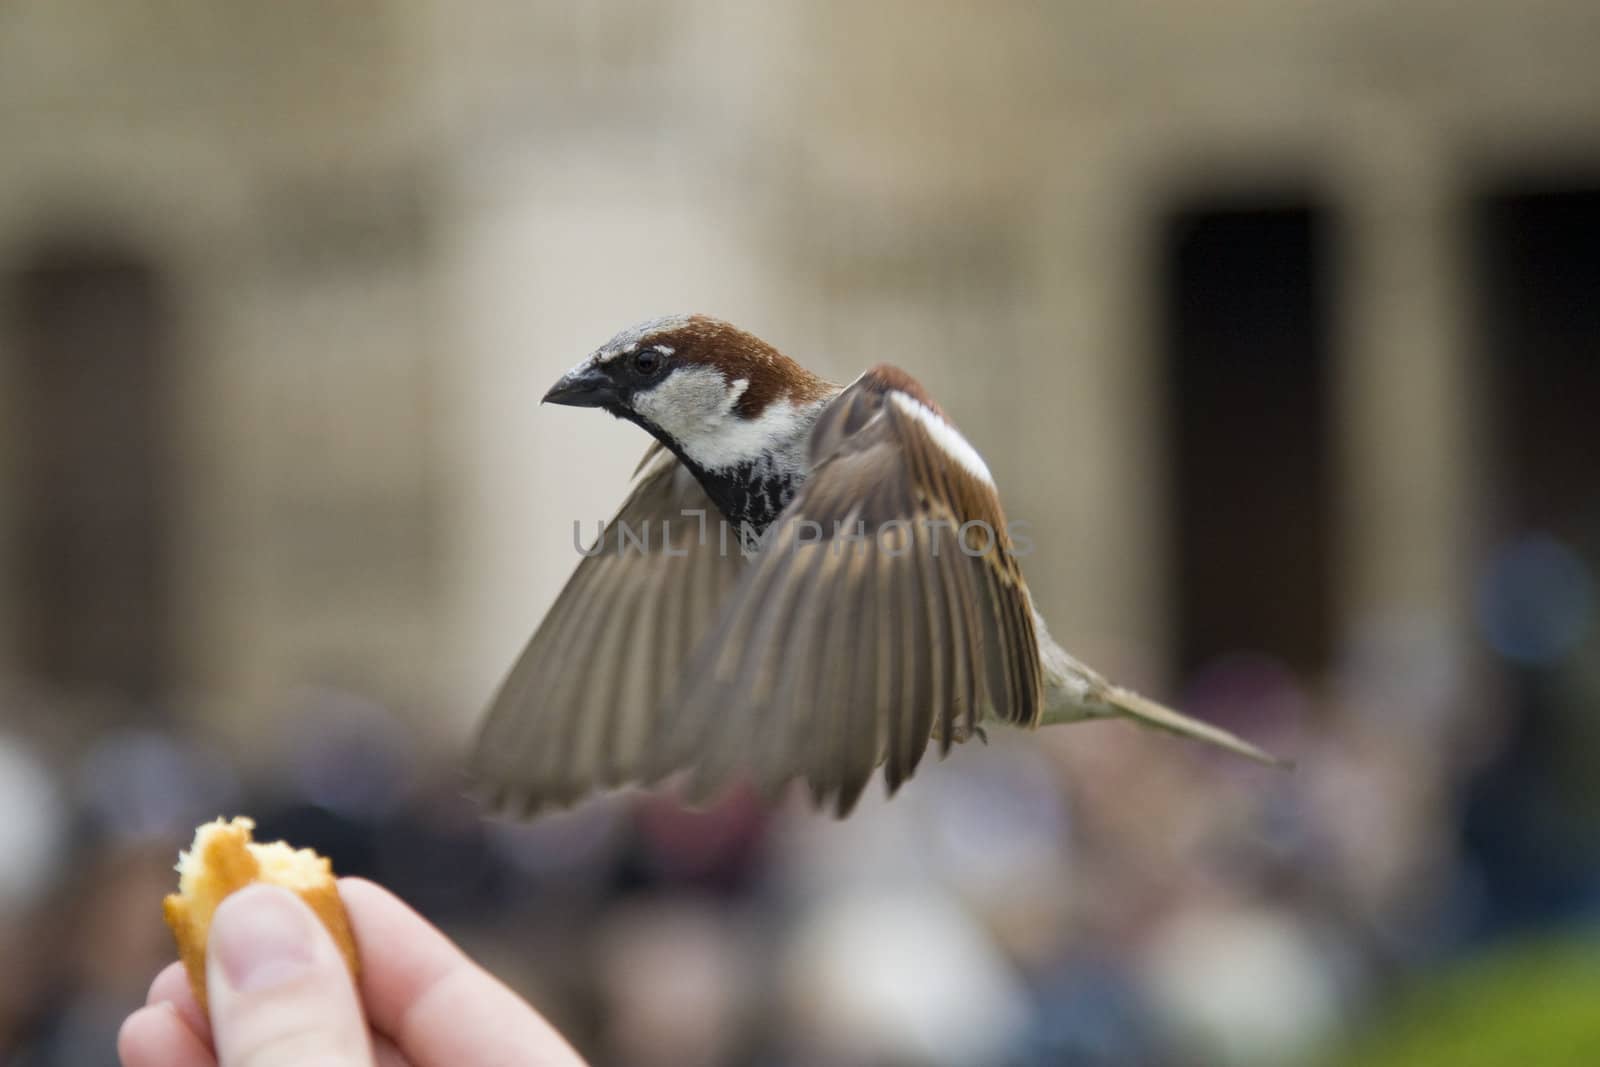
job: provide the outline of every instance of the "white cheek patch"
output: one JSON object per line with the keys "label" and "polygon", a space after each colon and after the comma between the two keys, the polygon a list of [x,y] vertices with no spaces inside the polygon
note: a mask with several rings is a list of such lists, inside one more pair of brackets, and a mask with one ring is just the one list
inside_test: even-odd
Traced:
{"label": "white cheek patch", "polygon": [[970,474],[992,487],[995,483],[987,466],[976,450],[953,426],[929,408],[909,395],[899,391],[890,391],[889,397],[896,407],[919,422],[928,432],[938,446]]}
{"label": "white cheek patch", "polygon": [[[746,419],[730,414],[717,435],[703,444],[704,460],[697,456],[695,460],[708,469],[717,469],[774,457],[775,452],[791,450],[797,443],[803,445],[806,432],[816,409],[812,408],[809,416],[786,398],[774,399],[755,419]],[[730,394],[728,406],[730,410],[743,390]]]}
{"label": "white cheek patch", "polygon": [[721,372],[708,367],[683,366],[672,371],[659,383],[648,389],[634,392],[631,403],[634,410],[681,443],[714,428],[731,408],[727,384]]}
{"label": "white cheek patch", "polygon": [[747,378],[728,383],[720,372],[709,367],[680,367],[652,389],[635,393],[631,402],[635,411],[674,439],[687,457],[706,470],[721,470],[770,457],[775,448],[789,447],[805,430],[805,415],[785,398],[772,401],[755,419],[744,419],[734,409],[750,384]]}

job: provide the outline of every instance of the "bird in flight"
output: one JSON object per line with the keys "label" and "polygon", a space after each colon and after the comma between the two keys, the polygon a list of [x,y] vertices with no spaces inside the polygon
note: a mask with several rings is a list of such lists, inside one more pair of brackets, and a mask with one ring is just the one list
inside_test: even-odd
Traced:
{"label": "bird in flight", "polygon": [[1008,526],[989,467],[927,392],[905,371],[880,363],[843,388],[816,376],[762,340],[724,321],[697,314],[656,319],[621,332],[557,381],[543,402],[602,410],[639,426],[656,439],[635,474],[633,491],[584,556],[492,700],[471,757],[470,772],[493,807],[520,817],[572,803],[596,789],[658,783],[682,771],[688,800],[703,803],[735,779],[749,780],[768,796],[803,778],[816,805],[847,816],[879,765],[891,794],[912,775],[930,743],[943,754],[993,724],[1031,727],[1118,717],[1206,742],[1267,764],[1280,762],[1239,737],[1110,683],[1052,641],[1019,570],[1016,529]]}

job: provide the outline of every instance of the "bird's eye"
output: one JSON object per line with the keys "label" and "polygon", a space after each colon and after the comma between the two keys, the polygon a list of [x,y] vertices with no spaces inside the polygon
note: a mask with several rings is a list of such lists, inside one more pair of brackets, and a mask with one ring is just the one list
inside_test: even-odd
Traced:
{"label": "bird's eye", "polygon": [[649,376],[655,374],[663,364],[664,359],[660,352],[653,348],[646,348],[634,354],[632,358],[633,369],[642,376]]}

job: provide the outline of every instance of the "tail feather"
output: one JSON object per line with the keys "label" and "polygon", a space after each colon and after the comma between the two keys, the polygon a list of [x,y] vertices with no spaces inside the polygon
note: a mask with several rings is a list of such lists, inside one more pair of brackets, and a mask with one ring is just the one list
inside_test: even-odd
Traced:
{"label": "tail feather", "polygon": [[1127,689],[1114,685],[1062,649],[1050,636],[1044,621],[1035,611],[1035,629],[1039,640],[1041,665],[1045,692],[1042,713],[1034,725],[1048,725],[1114,717],[1123,717],[1145,726],[1210,744],[1263,764],[1291,769],[1293,762],[1272,755],[1221,728],[1183,714]]}
{"label": "tail feather", "polygon": [[1213,745],[1266,765],[1283,768],[1293,768],[1293,762],[1270,754],[1224,729],[1183,714],[1126,689],[1111,687],[1104,695],[1104,699],[1117,713],[1142,725]]}

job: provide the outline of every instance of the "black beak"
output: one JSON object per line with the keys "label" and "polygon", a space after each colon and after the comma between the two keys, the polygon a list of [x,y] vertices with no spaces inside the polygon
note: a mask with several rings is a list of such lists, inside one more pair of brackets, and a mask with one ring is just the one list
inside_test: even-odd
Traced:
{"label": "black beak", "polygon": [[620,398],[610,378],[597,368],[584,366],[573,370],[558,380],[545,395],[540,402],[579,407],[604,407],[616,404]]}

